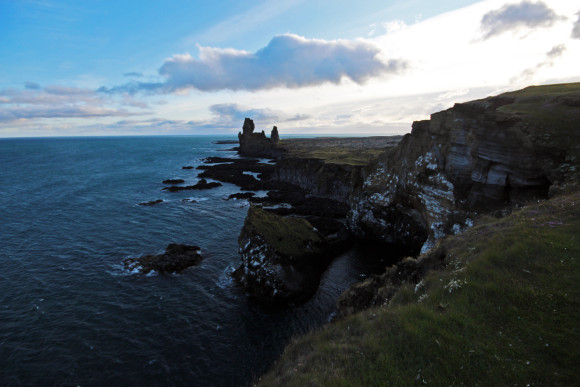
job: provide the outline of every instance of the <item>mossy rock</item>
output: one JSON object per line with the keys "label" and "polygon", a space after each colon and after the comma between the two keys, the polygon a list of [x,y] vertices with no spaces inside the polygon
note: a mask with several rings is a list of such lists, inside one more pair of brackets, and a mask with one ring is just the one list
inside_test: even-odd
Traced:
{"label": "mossy rock", "polygon": [[313,225],[304,218],[292,217],[282,217],[266,211],[258,206],[251,206],[248,212],[240,240],[241,241],[245,234],[249,234],[258,235],[263,238],[264,242],[274,249],[280,256],[289,258],[302,256],[306,253],[315,254],[320,252],[320,244],[324,242],[324,237],[315,229]]}

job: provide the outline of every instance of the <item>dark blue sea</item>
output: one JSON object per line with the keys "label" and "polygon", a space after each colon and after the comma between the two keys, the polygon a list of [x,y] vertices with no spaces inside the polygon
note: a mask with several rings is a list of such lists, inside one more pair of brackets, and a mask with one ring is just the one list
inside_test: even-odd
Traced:
{"label": "dark blue sea", "polygon": [[[216,145],[213,141],[233,138],[189,136],[164,137],[9,139],[0,140],[0,385],[68,386],[127,385],[244,386],[272,366],[291,338],[321,326],[333,315],[337,296],[350,285],[379,268],[364,261],[361,251],[354,250],[337,258],[327,271],[315,296],[303,305],[272,311],[249,300],[228,275],[239,263],[237,239],[248,209],[247,201],[225,200],[238,187],[227,184],[212,190],[171,193],[162,190],[164,178],[184,178],[189,185],[197,182],[197,170],[182,170],[183,165],[199,166],[207,156],[233,157],[235,152],[223,150],[234,145]],[[123,270],[124,258],[163,252],[168,243],[200,245],[204,258],[201,264],[176,275],[144,275]],[[165,201],[154,206],[140,206],[139,203],[159,199]]]}

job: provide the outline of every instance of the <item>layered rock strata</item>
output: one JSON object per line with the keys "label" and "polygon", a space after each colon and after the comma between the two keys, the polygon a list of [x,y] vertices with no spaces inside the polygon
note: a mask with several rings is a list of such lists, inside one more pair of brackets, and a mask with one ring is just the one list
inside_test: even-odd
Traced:
{"label": "layered rock strata", "polygon": [[429,121],[414,122],[411,134],[406,135],[397,147],[381,155],[375,164],[363,170],[355,192],[350,199],[349,227],[356,235],[408,246],[411,253],[427,252],[438,239],[446,235],[458,233],[471,225],[471,219],[476,213],[508,208],[528,201],[547,197],[551,185],[561,186],[576,181],[580,139],[580,112],[573,105],[579,98],[579,92],[566,95],[545,93],[526,89],[522,91],[456,105],[452,108],[432,115]]}

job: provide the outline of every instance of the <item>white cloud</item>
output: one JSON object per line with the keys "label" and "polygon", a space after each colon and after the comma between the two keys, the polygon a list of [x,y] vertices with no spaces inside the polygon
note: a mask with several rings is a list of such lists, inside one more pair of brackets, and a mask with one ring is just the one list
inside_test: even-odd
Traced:
{"label": "white cloud", "polygon": [[406,66],[404,60],[384,59],[380,49],[368,41],[360,40],[353,41],[341,40],[330,41],[317,39],[310,39],[290,34],[275,36],[267,46],[255,52],[199,46],[199,60],[188,54],[174,56],[166,60],[159,71],[165,81],[157,83],[146,83],[134,82],[109,89],[105,88],[99,90],[106,92],[116,92],[120,91],[134,93],[138,91],[163,92],[177,92],[189,89],[195,89],[203,91],[232,90],[262,90],[280,87],[297,88],[331,83],[338,84],[344,79],[349,79],[361,85],[367,80],[384,74],[401,72]]}
{"label": "white cloud", "polygon": [[560,44],[560,45],[552,47],[552,49],[546,53],[545,59],[534,67],[529,68],[523,71],[521,75],[513,78],[513,82],[520,81],[528,81],[534,77],[536,73],[545,68],[553,67],[557,59],[561,57],[566,51],[566,47],[564,44]]}
{"label": "white cloud", "polygon": [[574,25],[572,33],[572,37],[575,39],[580,39],[580,12],[578,12],[577,15],[578,17]]}
{"label": "white cloud", "polygon": [[309,117],[305,115],[290,115],[282,111],[267,108],[257,109],[248,108],[234,103],[227,103],[223,104],[217,104],[210,106],[210,110],[216,117],[216,121],[230,123],[236,125],[243,121],[245,117],[251,117],[255,120],[260,121],[274,122],[295,121],[303,120]]}
{"label": "white cloud", "polygon": [[485,14],[481,20],[481,28],[484,33],[484,40],[493,36],[501,34],[508,31],[526,28],[548,27],[553,25],[560,18],[554,11],[541,1],[535,3],[527,0],[525,0],[517,4],[511,4],[505,5],[499,9],[493,10]]}

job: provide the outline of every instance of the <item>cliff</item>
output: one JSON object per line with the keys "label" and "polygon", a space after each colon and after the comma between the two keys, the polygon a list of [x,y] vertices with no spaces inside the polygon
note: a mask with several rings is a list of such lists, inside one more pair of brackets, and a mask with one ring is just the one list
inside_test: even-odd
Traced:
{"label": "cliff", "polygon": [[289,139],[279,143],[278,148],[283,152],[276,162],[275,179],[297,185],[309,195],[319,197],[328,198],[342,202],[348,203],[353,187],[353,183],[363,167],[376,159],[382,152],[397,145],[403,136],[381,137],[333,138]]}
{"label": "cliff", "polygon": [[403,245],[413,254],[428,251],[442,236],[460,233],[471,225],[473,217],[478,213],[509,209],[532,200],[547,198],[551,190],[555,192],[578,182],[578,162],[580,158],[580,108],[580,84],[532,87],[498,96],[456,105],[452,108],[432,115],[430,120],[414,122],[411,133],[405,136],[397,147],[380,155],[376,163],[362,171],[359,183],[350,199],[349,227],[359,237],[370,237],[392,244]]}
{"label": "cliff", "polygon": [[[551,195],[577,188],[580,154],[580,83],[535,87],[456,105],[452,108],[432,115],[430,120],[413,122],[412,132],[401,138],[302,139],[281,141],[274,146],[263,134],[255,134],[252,120],[246,119],[239,149],[257,155],[275,154],[277,161],[270,182],[274,189],[262,203],[281,197],[278,203],[295,203],[271,211],[284,215],[325,217],[311,220],[321,226],[328,224],[337,229],[342,216],[322,208],[322,202],[329,209],[347,206],[346,222],[351,236],[360,240],[371,239],[384,243],[385,249],[397,249],[413,256],[428,252],[445,236],[459,234],[470,228],[474,220],[483,213],[503,216],[528,202],[547,198]],[[255,249],[245,225],[240,238],[243,270],[264,263],[245,251],[249,245],[257,252],[284,237],[287,231],[280,229],[280,236],[260,240],[260,249]],[[270,273],[255,270],[251,276],[240,282],[254,294],[275,295],[269,287],[272,281],[259,280],[260,276],[271,277]],[[371,287],[362,287],[343,300],[346,305],[353,300],[362,308],[374,305]],[[294,259],[282,254],[274,254],[267,265],[276,266]],[[430,260],[422,261],[414,270],[412,263],[400,269],[420,273]],[[316,268],[308,281],[317,284],[323,269]],[[294,298],[275,296],[281,300]]]}

